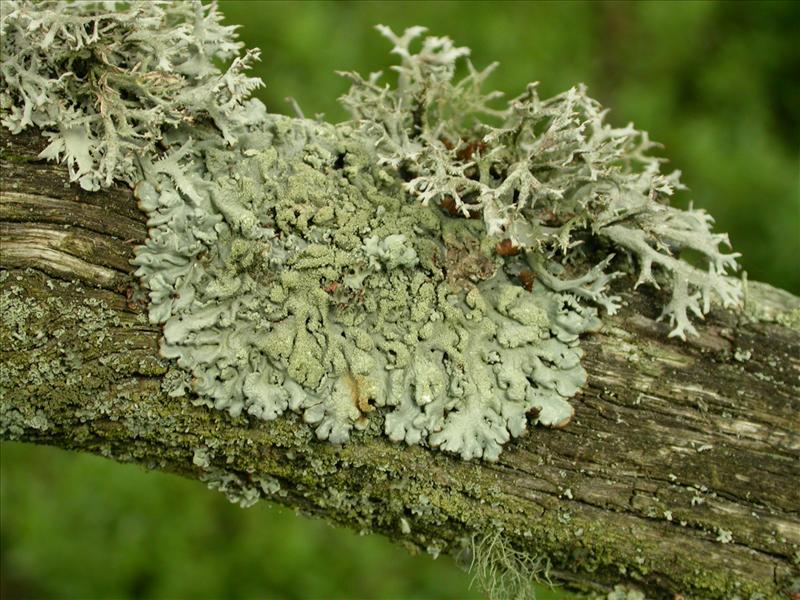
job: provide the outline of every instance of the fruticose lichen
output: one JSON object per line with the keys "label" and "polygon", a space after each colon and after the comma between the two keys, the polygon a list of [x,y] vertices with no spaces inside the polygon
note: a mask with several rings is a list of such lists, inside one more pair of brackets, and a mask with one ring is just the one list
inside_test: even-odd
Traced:
{"label": "fruticose lichen", "polygon": [[[244,412],[269,421],[291,409],[313,426],[318,437],[340,444],[372,423],[394,441],[428,445],[469,458],[497,459],[503,445],[535,423],[563,427],[574,414],[568,401],[585,382],[578,336],[601,326],[596,306],[612,314],[621,302],[609,289],[614,254],[639,260],[639,283],[670,286],[671,298],[663,312],[678,337],[696,333],[687,313],[703,316],[715,296],[728,306],[738,303],[739,285],[725,276],[737,257],[718,250],[728,238],[710,231],[711,218],[701,210],[677,210],[664,202],[680,186],[677,173],[663,175],[646,133],[605,124],[605,112],[580,86],[546,101],[539,98],[534,84],[504,108],[493,108],[498,94],[483,94],[479,87],[493,67],[455,80],[456,63],[469,53],[446,38],[427,37],[416,54],[410,47],[425,29],[411,27],[401,37],[380,26],[401,59],[395,88],[348,72],[353,87],[343,100],[353,119],[337,125],[270,114],[250,94],[261,82],[243,74],[258,52],[239,53],[241,46],[213,6],[192,2],[38,2],[11,0],[3,7],[0,100],[4,125],[16,133],[34,124],[51,140],[41,156],[66,162],[73,179],[89,190],[120,180],[133,184],[140,208],[148,214],[149,238],[136,252],[137,273],[149,290],[151,321],[164,324],[162,351],[192,377],[171,391],[236,415]],[[692,250],[706,262],[706,271],[678,259],[681,249]],[[233,58],[225,72],[216,66]]]}
{"label": "fruticose lichen", "polygon": [[477,584],[486,594],[489,599],[512,598],[518,599],[529,598],[536,599],[536,584],[549,583],[550,560],[545,556],[533,556],[513,548],[502,530],[496,529],[478,539],[473,538],[468,553],[471,557],[468,569],[472,576],[471,585]]}

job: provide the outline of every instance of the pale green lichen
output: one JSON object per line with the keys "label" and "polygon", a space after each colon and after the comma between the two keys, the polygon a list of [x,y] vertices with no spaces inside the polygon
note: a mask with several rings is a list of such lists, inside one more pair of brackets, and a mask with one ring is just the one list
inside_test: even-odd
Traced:
{"label": "pale green lichen", "polygon": [[536,556],[514,549],[510,544],[507,537],[501,529],[495,529],[491,533],[472,539],[470,547],[464,550],[471,556],[468,569],[472,576],[472,584],[481,588],[491,600],[507,599],[526,600],[536,600],[536,586],[545,583],[550,583],[549,574],[551,566],[548,558],[544,555]]}
{"label": "pale green lichen", "polygon": [[[16,134],[30,126],[39,126],[51,141],[41,157],[61,160],[69,166],[71,178],[90,191],[110,184],[116,179],[133,184],[141,178],[138,162],[144,156],[155,156],[164,131],[177,126],[210,120],[221,132],[225,143],[232,144],[237,140],[228,132],[245,118],[239,106],[262,81],[242,74],[259,55],[255,50],[238,57],[242,44],[233,38],[234,27],[223,26],[216,7],[195,2],[73,2],[47,0],[40,2],[10,0],[4,3],[0,25],[2,48],[0,55],[0,107],[5,108],[1,123]],[[232,60],[229,68],[223,74],[214,62]],[[250,100],[246,107],[252,111],[264,110],[261,104]]]}
{"label": "pale green lichen", "polygon": [[[469,458],[497,459],[503,445],[535,423],[563,427],[574,414],[568,401],[585,382],[578,336],[601,326],[593,304],[614,313],[620,300],[609,292],[611,255],[601,245],[640,258],[640,283],[668,282],[673,294],[664,311],[679,337],[695,331],[686,313],[703,315],[715,295],[728,305],[737,302],[738,286],[723,277],[736,258],[717,249],[726,236],[711,233],[705,212],[673,210],[662,201],[678,187],[677,174],[660,175],[660,160],[645,154],[654,144],[630,126],[615,130],[603,122],[604,111],[578,87],[550,100],[540,100],[533,85],[501,111],[490,106],[497,94],[483,94],[479,87],[490,68],[455,82],[456,61],[469,53],[446,38],[425,38],[420,53],[409,50],[422,28],[410,28],[400,37],[381,27],[402,59],[396,89],[349,73],[354,85],[343,100],[354,120],[337,125],[272,115],[248,95],[260,82],[242,74],[255,52],[234,59],[241,47],[214,7],[198,3],[37,3],[13,0],[2,17],[3,47],[0,93],[4,124],[15,132],[36,124],[52,141],[43,156],[67,162],[73,179],[90,190],[118,179],[134,184],[140,208],[148,214],[149,237],[133,261],[149,291],[151,322],[164,324],[161,351],[191,377],[170,377],[169,392],[231,413],[271,420],[290,410],[299,413],[321,439],[345,443],[354,429],[379,428],[393,441],[428,445]],[[220,476],[209,481],[247,504],[260,493],[253,484]],[[684,247],[706,256],[709,272],[698,271],[673,255]],[[229,70],[219,71],[217,61],[233,58]]]}
{"label": "pale green lichen", "polygon": [[221,469],[211,468],[200,475],[200,480],[205,482],[209,489],[216,490],[224,493],[230,502],[237,504],[243,508],[251,507],[261,499],[262,493],[261,487],[259,482],[249,482],[235,474]]}
{"label": "pale green lichen", "polygon": [[716,542],[717,541],[723,544],[731,543],[733,540],[732,532],[718,527],[717,532]]}
{"label": "pale green lichen", "polygon": [[[469,49],[455,47],[448,38],[425,37],[417,53],[410,46],[426,29],[415,26],[399,37],[384,25],[378,28],[394,45],[392,52],[401,57],[397,87],[379,84],[381,73],[373,73],[367,81],[355,73],[343,73],[354,82],[344,101],[364,136],[372,140],[381,163],[393,167],[405,175],[404,189],[424,203],[440,203],[466,216],[482,216],[488,235],[506,238],[515,248],[524,249],[530,267],[550,289],[572,293],[605,307],[612,314],[617,308],[619,299],[607,293],[607,283],[616,274],[605,274],[606,260],[577,277],[566,277],[561,266],[584,256],[584,245],[599,238],[640,259],[640,275],[637,284],[659,285],[652,269],[657,266],[673,293],[661,316],[670,320],[674,337],[696,332],[687,313],[700,317],[709,311],[712,299],[717,298],[726,306],[737,306],[742,292],[738,283],[725,277],[727,271],[737,269],[736,256],[719,251],[720,245],[729,245],[727,235],[711,233],[712,218],[702,210],[670,208],[665,201],[680,185],[678,173],[660,174],[662,159],[646,154],[657,145],[631,125],[615,129],[603,121],[607,111],[587,95],[582,85],[550,99],[540,99],[534,84],[502,110],[492,108],[497,94],[482,94],[479,88],[494,66],[478,72],[467,60],[468,76],[455,81],[456,60],[469,54]],[[674,256],[684,248],[702,257],[708,270],[701,271]]]}
{"label": "pale green lichen", "polygon": [[646,600],[646,596],[640,591],[634,588],[619,584],[614,587],[614,590],[603,597],[603,600]]}
{"label": "pale green lichen", "polygon": [[[250,151],[236,160],[236,175],[216,178],[204,216],[222,204],[229,216],[213,230],[218,242],[207,249],[187,234],[176,238],[177,223],[186,218],[185,205],[160,201],[176,194],[169,181],[141,185],[136,191],[143,205],[159,205],[157,220],[170,226],[152,229],[150,243],[136,256],[140,275],[165,282],[165,272],[179,281],[177,298],[156,297],[151,317],[165,322],[162,352],[193,373],[194,391],[216,408],[272,420],[289,409],[302,414],[320,437],[340,444],[348,439],[353,428],[365,428],[376,409],[384,408],[385,432],[392,440],[427,444],[468,457],[498,458],[503,443],[525,431],[530,421],[561,426],[574,412],[566,401],[586,380],[576,345],[579,332],[599,326],[593,310],[582,307],[572,299],[543,289],[532,295],[510,281],[500,258],[480,255],[493,269],[489,278],[448,283],[445,254],[479,246],[480,229],[428,207],[403,201],[394,181],[381,176],[381,170],[361,152],[350,156],[351,130],[318,125],[270,116],[258,142],[266,151]],[[184,261],[180,272],[174,255],[161,252],[166,243],[206,253],[202,260]],[[325,198],[331,211],[321,223],[308,216],[316,198]],[[309,153],[317,160],[317,170],[307,169]],[[301,146],[291,145],[299,136],[307,141]],[[342,156],[342,169],[335,168],[336,156]]]}

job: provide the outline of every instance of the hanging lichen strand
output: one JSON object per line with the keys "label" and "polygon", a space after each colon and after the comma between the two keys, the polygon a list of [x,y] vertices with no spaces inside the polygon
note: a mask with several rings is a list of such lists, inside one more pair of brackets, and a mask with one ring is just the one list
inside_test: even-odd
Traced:
{"label": "hanging lichen strand", "polygon": [[[565,426],[574,412],[568,401],[586,381],[578,345],[580,334],[601,327],[596,307],[613,314],[620,300],[609,293],[611,252],[638,260],[640,283],[670,286],[672,295],[663,312],[678,337],[696,333],[687,313],[703,316],[715,296],[728,306],[737,304],[741,290],[725,273],[736,268],[735,256],[718,250],[728,238],[710,231],[711,218],[704,211],[671,209],[664,201],[679,186],[677,173],[660,175],[660,160],[646,154],[655,145],[631,126],[615,130],[603,122],[604,110],[579,87],[542,101],[533,85],[501,111],[491,107],[498,94],[483,94],[479,87],[491,68],[454,80],[455,64],[469,53],[446,38],[426,37],[416,53],[409,47],[425,30],[411,27],[401,37],[380,26],[401,59],[395,88],[348,72],[353,87],[342,100],[354,118],[339,125],[272,115],[250,94],[261,82],[243,74],[257,52],[245,53],[213,5],[186,2],[74,3],[13,0],[3,6],[0,103],[3,124],[16,133],[35,124],[51,142],[41,156],[67,163],[73,180],[92,190],[118,179],[134,185],[140,208],[148,214],[149,238],[136,252],[137,272],[150,292],[150,320],[164,324],[162,354],[177,361],[187,377],[171,391],[228,412],[272,420],[289,410],[300,413],[322,439],[345,443],[354,428],[384,432],[391,440],[440,448],[465,458],[497,459],[504,443],[534,425]],[[686,248],[705,259],[707,270],[696,269],[676,256]],[[215,65],[234,59],[224,73]]]}

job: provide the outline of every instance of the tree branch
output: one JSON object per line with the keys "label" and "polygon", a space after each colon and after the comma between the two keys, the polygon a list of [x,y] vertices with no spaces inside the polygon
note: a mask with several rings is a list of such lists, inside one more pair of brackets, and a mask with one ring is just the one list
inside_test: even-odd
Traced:
{"label": "tree branch", "polygon": [[165,383],[181,375],[158,355],[160,328],[147,323],[142,293],[128,263],[146,233],[145,220],[125,187],[90,194],[69,183],[65,168],[35,160],[44,143],[37,135],[12,136],[3,130],[0,136],[0,240],[0,313],[0,433],[3,439],[47,444],[94,453],[204,481],[244,504],[263,497],[359,530],[378,531],[412,549],[456,553],[502,529],[504,542],[532,557],[547,557],[553,581],[583,590],[606,591],[619,583],[633,584],[653,597],[746,598],[758,592],[769,598],[789,598],[800,558],[800,463],[798,298],[769,286],[750,284],[746,314],[713,311],[698,337],[686,342],[667,339],[668,326],[655,321],[661,302],[643,293],[624,296],[630,306],[583,342],[589,385],[572,401],[577,417],[563,430],[536,429],[508,446],[497,463],[467,462],[419,447],[397,445],[363,431],[342,448],[315,439],[309,427],[293,416],[268,422],[194,406],[185,398],[170,398]]}

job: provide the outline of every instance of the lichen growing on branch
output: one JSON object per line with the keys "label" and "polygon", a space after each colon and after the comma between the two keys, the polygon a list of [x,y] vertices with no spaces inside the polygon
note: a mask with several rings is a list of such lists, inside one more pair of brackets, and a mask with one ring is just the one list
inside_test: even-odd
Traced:
{"label": "lichen growing on branch", "polygon": [[[578,337],[601,326],[598,310],[615,313],[621,301],[608,287],[629,256],[639,263],[639,283],[669,286],[672,295],[663,312],[676,336],[696,333],[688,314],[703,316],[716,296],[727,306],[738,303],[739,287],[724,275],[736,267],[736,255],[721,252],[727,236],[711,233],[711,219],[704,211],[672,209],[665,200],[680,186],[677,173],[660,174],[661,160],[647,154],[655,145],[630,125],[617,130],[604,122],[605,111],[580,86],[546,101],[539,98],[534,84],[504,107],[496,108],[499,94],[480,91],[493,66],[479,72],[467,61],[467,76],[456,81],[456,64],[470,53],[446,38],[426,37],[416,53],[411,47],[425,30],[413,27],[400,36],[380,26],[401,59],[396,87],[347,72],[353,86],[343,100],[353,119],[337,125],[270,114],[250,94],[261,82],[244,74],[257,52],[242,53],[232,28],[223,26],[215,6],[191,2],[71,3],[12,0],[3,13],[0,100],[3,124],[14,132],[36,125],[51,141],[41,156],[67,163],[73,180],[89,190],[120,180],[134,185],[140,208],[148,215],[149,236],[134,261],[150,296],[150,320],[164,324],[162,352],[192,376],[170,392],[232,413],[272,420],[290,410],[300,414],[321,439],[343,444],[356,429],[383,433],[394,441],[431,446],[469,458],[497,459],[504,444],[533,425],[566,426],[574,412],[568,401],[585,382]],[[681,249],[697,253],[706,264],[702,271],[679,258]]]}
{"label": "lichen growing on branch", "polygon": [[[3,110],[2,124],[15,134],[31,126],[39,127],[51,141],[41,157],[60,160],[69,166],[71,179],[89,191],[109,186],[115,178],[134,185],[141,177],[138,158],[156,155],[165,131],[183,125],[214,124],[229,145],[236,142],[230,128],[243,125],[249,114],[237,109],[246,102],[255,112],[264,106],[248,99],[252,91],[263,84],[260,79],[246,76],[245,71],[259,56],[259,50],[250,50],[240,56],[243,45],[234,38],[235,27],[221,25],[221,15],[213,6],[192,2],[119,2],[11,1],[4,3],[0,25],[2,44],[0,106]],[[222,62],[231,63],[223,73],[215,64]]]}
{"label": "lichen growing on branch", "polygon": [[[399,37],[384,25],[378,28],[394,45],[393,52],[401,57],[396,88],[379,84],[381,73],[373,73],[367,80],[355,73],[343,73],[354,83],[343,101],[361,132],[374,143],[381,164],[393,167],[404,179],[403,189],[426,205],[435,203],[465,217],[482,216],[487,235],[505,239],[509,246],[524,252],[524,262],[551,289],[573,293],[615,313],[619,301],[606,290],[615,273],[605,273],[609,262],[603,261],[573,280],[560,274],[563,265],[582,263],[587,245],[600,240],[640,260],[639,283],[659,285],[652,271],[656,264],[673,294],[662,315],[673,324],[672,336],[696,333],[687,313],[702,317],[715,296],[727,307],[739,303],[739,286],[724,276],[737,269],[737,253],[722,253],[720,245],[729,245],[727,235],[711,233],[712,218],[702,210],[671,208],[665,201],[679,188],[679,171],[663,175],[659,169],[664,160],[647,153],[657,146],[631,124],[617,129],[605,123],[606,111],[579,86],[546,100],[539,99],[535,83],[500,111],[492,107],[498,93],[482,94],[480,86],[496,65],[479,72],[467,61],[468,75],[455,81],[456,61],[469,55],[469,49],[455,47],[448,38],[426,37],[419,52],[414,53],[410,46],[426,29],[418,27],[408,29]],[[675,257],[682,250],[691,250],[701,256],[708,270],[700,270]]]}

